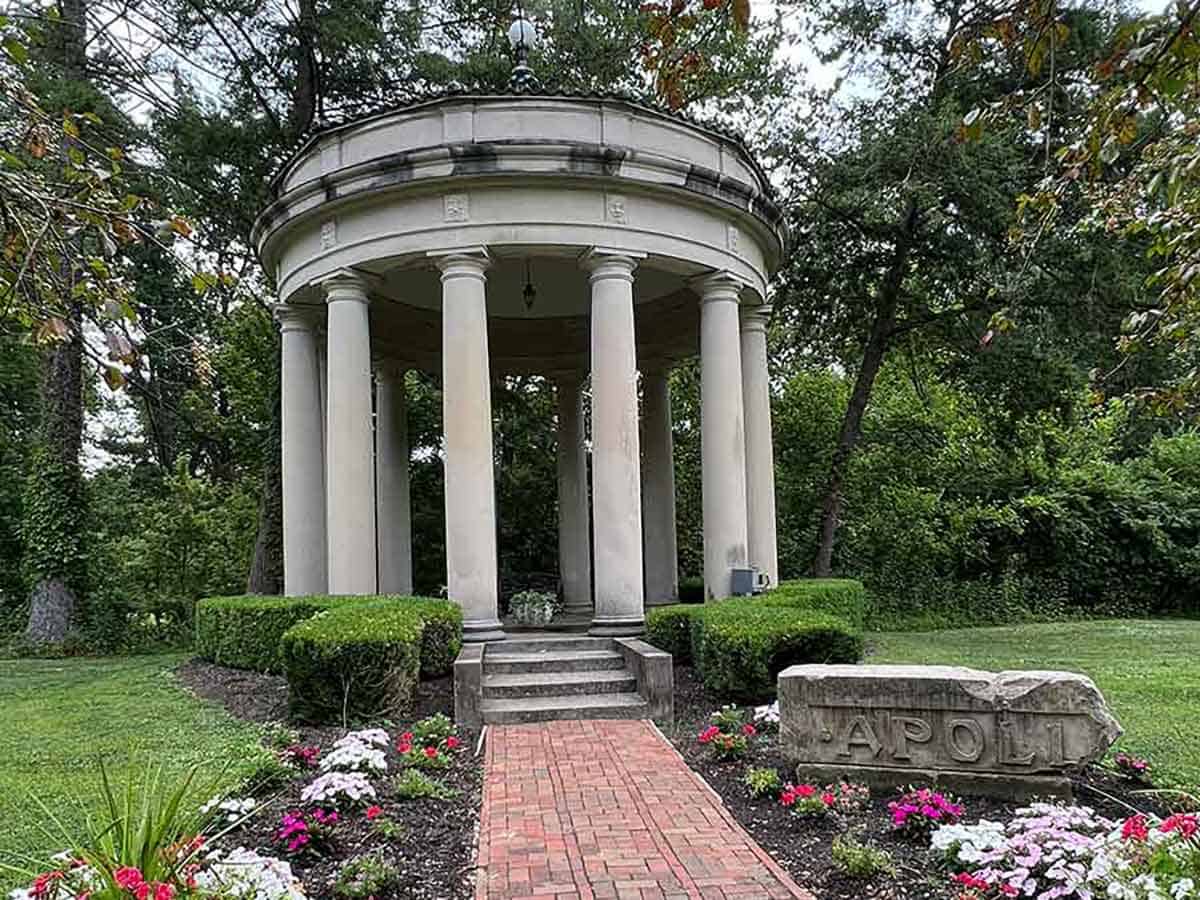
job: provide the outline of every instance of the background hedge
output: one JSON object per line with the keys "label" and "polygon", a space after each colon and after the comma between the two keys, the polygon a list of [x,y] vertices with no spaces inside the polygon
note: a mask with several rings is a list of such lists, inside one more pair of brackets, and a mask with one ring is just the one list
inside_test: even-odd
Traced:
{"label": "background hedge", "polygon": [[289,717],[300,721],[348,724],[356,720],[395,717],[411,710],[413,693],[421,668],[421,649],[425,623],[416,604],[380,602],[330,608],[290,628],[282,638],[282,655],[288,682]]}
{"label": "background hedge", "polygon": [[789,581],[760,597],[738,598],[696,605],[682,604],[648,609],[646,641],[672,654],[677,663],[693,663],[706,688],[724,698],[751,701],[773,697],[777,673],[790,665],[804,663],[846,663],[859,661],[863,652],[862,625],[868,614],[868,598],[861,582],[839,579]]}

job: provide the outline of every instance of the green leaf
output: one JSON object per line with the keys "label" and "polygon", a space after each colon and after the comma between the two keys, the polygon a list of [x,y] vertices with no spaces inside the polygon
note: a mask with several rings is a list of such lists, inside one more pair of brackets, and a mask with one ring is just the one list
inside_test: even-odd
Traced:
{"label": "green leaf", "polygon": [[26,47],[14,38],[10,37],[3,40],[3,47],[5,51],[12,60],[19,65],[24,65],[28,59],[28,51]]}

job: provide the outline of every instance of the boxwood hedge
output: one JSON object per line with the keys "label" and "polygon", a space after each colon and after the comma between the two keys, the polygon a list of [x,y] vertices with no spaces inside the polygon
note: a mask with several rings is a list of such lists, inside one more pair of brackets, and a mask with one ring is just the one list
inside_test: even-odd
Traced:
{"label": "boxwood hedge", "polygon": [[345,605],[327,609],[291,627],[282,638],[282,656],[288,682],[289,715],[296,720],[314,722],[343,722],[401,715],[411,709],[414,688],[420,675],[422,639],[427,624],[412,603],[380,603]]}
{"label": "boxwood hedge", "polygon": [[854,662],[861,658],[863,647],[861,628],[867,614],[867,595],[859,581],[835,579],[787,581],[761,597],[738,598],[698,605],[682,604],[648,609],[646,641],[672,654],[677,663],[693,663],[707,688],[719,696],[746,701],[762,699],[774,695],[776,675],[785,667],[799,663]]}

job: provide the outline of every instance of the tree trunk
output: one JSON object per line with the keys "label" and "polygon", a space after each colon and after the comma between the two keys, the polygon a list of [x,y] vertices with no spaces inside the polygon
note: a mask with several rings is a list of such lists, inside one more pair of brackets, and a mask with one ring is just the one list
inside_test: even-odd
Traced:
{"label": "tree trunk", "polygon": [[272,396],[272,415],[264,455],[262,492],[260,498],[257,534],[247,582],[247,592],[255,594],[279,595],[283,590],[283,578],[281,472],[281,398],[279,388],[279,361],[277,353],[274,368],[276,374]]}
{"label": "tree trunk", "polygon": [[848,465],[861,436],[862,421],[872,393],[875,381],[885,358],[895,326],[901,288],[917,225],[917,212],[914,198],[910,198],[897,238],[893,259],[881,285],[870,332],[849,402],[843,418],[831,464],[823,501],[818,534],[818,544],[813,566],[813,575],[819,578],[829,577],[832,572],[832,559],[841,515],[843,482]]}
{"label": "tree trunk", "polygon": [[[70,297],[69,286],[65,284],[67,338],[45,353],[43,360],[41,392],[42,413],[41,446],[31,459],[24,526],[26,575],[32,586],[29,617],[25,633],[26,639],[38,643],[60,644],[65,640],[76,612],[83,578],[82,509],[83,495],[80,462],[83,428],[82,373],[83,355],[82,310]],[[55,44],[50,51],[66,81],[82,81],[85,76],[85,32],[86,10],[84,0],[62,0]]]}

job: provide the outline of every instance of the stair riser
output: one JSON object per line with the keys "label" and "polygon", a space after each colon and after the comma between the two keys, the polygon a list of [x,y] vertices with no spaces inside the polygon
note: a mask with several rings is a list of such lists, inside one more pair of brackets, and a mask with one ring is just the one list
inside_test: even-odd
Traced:
{"label": "stair riser", "polygon": [[489,698],[514,698],[571,695],[582,695],[619,692],[636,692],[637,688],[636,678],[631,675],[627,679],[577,683],[562,683],[548,679],[544,684],[528,685],[510,685],[490,686],[484,683],[483,696]]}
{"label": "stair riser", "polygon": [[508,654],[544,651],[557,652],[588,650],[612,650],[614,646],[611,640],[582,637],[584,638],[552,638],[532,640],[526,640],[518,638],[510,638],[502,642],[497,642],[491,645],[493,651]]}
{"label": "stair riser", "polygon": [[542,709],[526,710],[483,710],[483,718],[484,724],[514,724],[556,720],[613,719],[641,719],[648,718],[648,705],[642,704],[637,706],[605,707],[589,708],[585,706],[572,709],[546,710]]}
{"label": "stair riser", "polygon": [[517,660],[500,662],[488,660],[485,655],[484,674],[552,673],[559,672],[571,672],[617,670],[624,668],[624,661],[622,657],[592,659],[582,658],[571,660],[550,660],[538,659],[533,653],[528,660]]}

